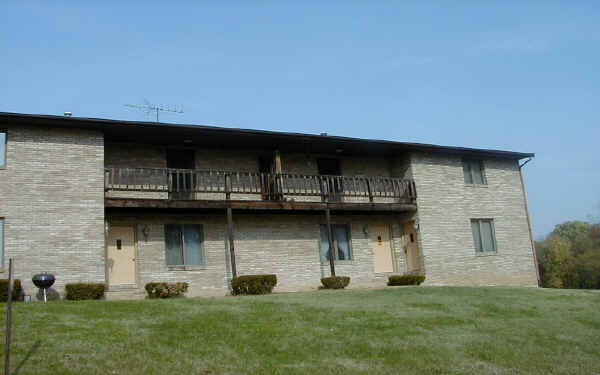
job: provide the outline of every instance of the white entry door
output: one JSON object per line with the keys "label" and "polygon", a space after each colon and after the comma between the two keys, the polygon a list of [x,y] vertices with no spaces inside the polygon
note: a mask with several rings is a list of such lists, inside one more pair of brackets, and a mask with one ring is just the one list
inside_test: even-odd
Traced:
{"label": "white entry door", "polygon": [[375,273],[394,272],[392,249],[389,226],[387,225],[369,225],[370,244],[373,256],[374,269]]}
{"label": "white entry door", "polygon": [[135,252],[134,229],[133,227],[122,226],[110,227],[107,248],[107,264],[109,285],[127,285],[136,284],[135,265]]}

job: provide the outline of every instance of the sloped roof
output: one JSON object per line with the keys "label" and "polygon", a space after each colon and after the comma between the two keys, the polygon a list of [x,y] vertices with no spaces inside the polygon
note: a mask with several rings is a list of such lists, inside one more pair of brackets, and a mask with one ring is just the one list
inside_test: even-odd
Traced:
{"label": "sloped roof", "polygon": [[334,136],[221,127],[202,125],[116,120],[109,119],[0,112],[0,124],[25,124],[37,126],[52,126],[70,128],[79,128],[99,130],[103,132],[107,141],[161,144],[170,146],[203,145],[220,148],[233,148],[276,149],[318,153],[336,153],[344,155],[397,155],[410,151],[418,151],[471,156],[521,159],[535,156],[535,154],[491,149],[483,149],[416,143]]}

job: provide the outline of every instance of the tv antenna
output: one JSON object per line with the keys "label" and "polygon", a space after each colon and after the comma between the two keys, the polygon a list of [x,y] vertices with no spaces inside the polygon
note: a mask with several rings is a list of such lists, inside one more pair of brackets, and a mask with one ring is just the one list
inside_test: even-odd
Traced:
{"label": "tv antenna", "polygon": [[147,115],[155,113],[156,115],[156,122],[159,122],[159,112],[183,113],[183,107],[172,107],[164,105],[155,105],[151,103],[144,99],[145,104],[141,105],[129,104],[125,104],[125,106],[137,109],[144,111]]}

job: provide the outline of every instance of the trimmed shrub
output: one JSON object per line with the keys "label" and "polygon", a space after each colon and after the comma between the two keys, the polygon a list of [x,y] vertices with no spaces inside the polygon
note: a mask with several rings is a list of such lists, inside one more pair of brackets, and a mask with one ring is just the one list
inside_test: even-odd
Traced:
{"label": "trimmed shrub", "polygon": [[321,281],[323,285],[322,289],[343,289],[349,285],[350,281],[350,277],[344,276],[336,276],[334,277],[329,277],[321,278]]}
{"label": "trimmed shrub", "polygon": [[104,297],[105,287],[104,283],[70,283],[65,285],[66,294],[64,299],[71,300],[90,300],[101,299]]}
{"label": "trimmed shrub", "polygon": [[[22,294],[23,293],[20,279],[14,279],[13,282],[12,301],[21,300]],[[0,279],[0,302],[7,302],[8,297],[9,279]]]}
{"label": "trimmed shrub", "polygon": [[232,285],[233,295],[247,295],[270,294],[277,283],[277,276],[273,274],[264,274],[262,275],[249,275],[239,276],[232,279]]}
{"label": "trimmed shrub", "polygon": [[147,293],[149,298],[168,298],[181,297],[187,292],[189,285],[185,282],[170,283],[164,282],[150,282],[145,285],[145,289]]}
{"label": "trimmed shrub", "polygon": [[393,286],[414,285],[420,285],[425,279],[425,275],[413,274],[406,274],[404,275],[397,275],[389,276],[388,282],[387,286]]}
{"label": "trimmed shrub", "polygon": [[[48,301],[56,301],[61,299],[61,295],[60,294],[54,287],[49,287],[51,288],[46,289],[46,297]],[[38,301],[42,301],[43,299],[42,289],[37,289],[37,291],[35,295],[35,297]]]}

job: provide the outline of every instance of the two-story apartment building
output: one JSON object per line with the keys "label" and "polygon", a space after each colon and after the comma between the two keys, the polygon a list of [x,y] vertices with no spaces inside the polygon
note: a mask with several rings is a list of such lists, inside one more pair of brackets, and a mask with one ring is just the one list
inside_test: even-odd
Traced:
{"label": "two-story apartment building", "polygon": [[106,282],[110,296],[141,296],[144,284],[151,281],[184,281],[190,284],[189,296],[228,294],[232,275],[277,273],[279,292],[318,288],[321,277],[330,275],[332,257],[336,274],[352,277],[351,287],[386,284],[387,275],[414,272],[425,273],[429,285],[537,285],[537,272],[519,161],[534,154],[326,136],[188,125],[7,113],[0,113],[0,251],[4,267],[8,258],[14,258],[16,277],[22,279],[28,294],[36,293],[30,280],[33,274],[45,271],[57,275],[56,290],[61,293],[67,282]]}

